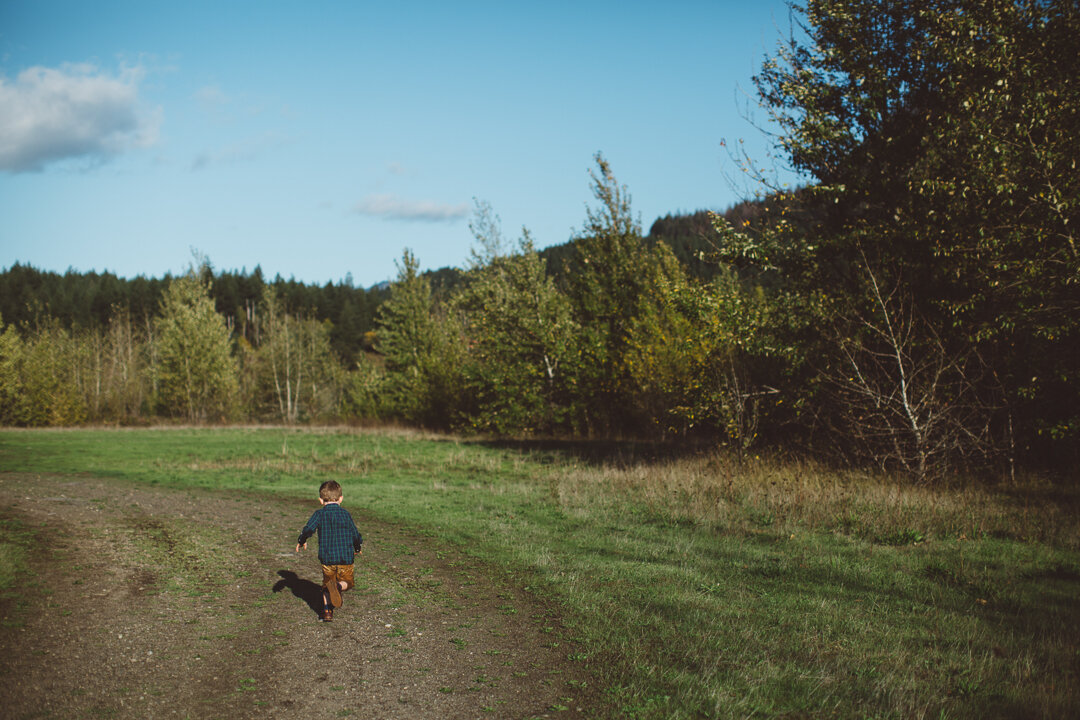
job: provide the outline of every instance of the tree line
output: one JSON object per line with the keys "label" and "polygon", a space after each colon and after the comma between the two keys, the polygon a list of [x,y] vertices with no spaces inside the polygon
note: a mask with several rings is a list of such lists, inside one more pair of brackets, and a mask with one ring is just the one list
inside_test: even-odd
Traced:
{"label": "tree line", "polygon": [[359,291],[347,283],[311,288],[248,276],[214,273],[207,263],[158,284],[158,304],[90,305],[88,322],[10,322],[0,341],[0,421],[19,425],[177,417],[189,420],[389,420],[499,436],[550,435],[710,439],[743,453],[766,443],[903,472],[921,481],[960,466],[1014,472],[1018,466],[1065,466],[1077,460],[1080,435],[1080,266],[1075,237],[1080,180],[1073,132],[1080,106],[1080,9],[1071,1],[941,0],[916,7],[901,0],[817,0],[797,10],[801,31],[785,38],[753,79],[762,105],[779,127],[778,150],[809,182],[799,189],[784,188],[737,151],[733,156],[762,189],[758,198],[723,213],[660,218],[645,237],[626,191],[600,154],[591,173],[594,203],[572,242],[538,252],[526,229],[515,243],[507,242],[492,207],[478,201],[471,227],[477,243],[467,267],[424,274],[408,250],[390,287]]}
{"label": "tree line", "polygon": [[[422,283],[431,324],[440,323],[443,305],[459,305],[484,271],[478,263],[467,269],[445,268],[418,274],[416,258],[406,252],[403,268],[409,269],[398,281],[365,289],[354,287],[351,278],[319,287],[277,277],[267,282],[258,266],[253,272],[215,271],[208,258],[198,255],[185,276],[126,280],[111,273],[46,272],[18,263],[0,274],[0,317],[4,330],[0,356],[0,422],[12,425],[63,425],[87,422],[145,423],[161,417],[193,421],[334,421],[399,419],[452,429],[479,428],[492,432],[571,431],[583,426],[546,422],[463,422],[460,411],[421,410],[423,390],[410,401],[386,379],[386,367],[395,367],[398,306],[382,304]],[[644,248],[669,245],[688,258],[687,244],[701,242],[703,212],[688,216],[667,216],[653,224],[667,233],[641,238],[639,228],[628,241]],[[529,245],[532,280],[564,289],[579,240],[537,251]],[[517,253],[503,243],[497,217],[481,203],[473,227],[490,254],[487,262],[514,265]],[[726,217],[744,216],[742,203],[729,210]],[[453,362],[454,353],[439,352],[444,362]],[[389,403],[385,390],[399,399]]]}
{"label": "tree line", "polygon": [[[370,334],[378,307],[388,293],[384,284],[365,289],[354,287],[350,274],[337,283],[311,285],[278,276],[271,280],[266,279],[258,266],[252,271],[215,271],[208,258],[198,257],[195,263],[198,273],[208,287],[216,311],[225,318],[226,323],[250,343],[257,343],[257,313],[268,289],[293,314],[329,322],[331,347],[344,364],[351,364],[358,353],[371,348]],[[108,326],[118,311],[144,324],[158,314],[166,289],[175,278],[168,274],[162,278],[121,278],[110,272],[48,272],[17,263],[0,273],[0,316],[4,322],[25,330],[35,327],[48,317],[71,331],[99,330]]]}

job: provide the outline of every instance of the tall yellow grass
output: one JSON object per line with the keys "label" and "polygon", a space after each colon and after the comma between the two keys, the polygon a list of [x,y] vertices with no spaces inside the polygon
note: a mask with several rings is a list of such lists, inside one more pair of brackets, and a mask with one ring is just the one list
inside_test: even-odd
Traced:
{"label": "tall yellow grass", "polygon": [[1039,541],[1074,549],[1080,547],[1080,492],[1073,489],[1062,490],[1032,475],[1012,484],[958,483],[951,485],[919,485],[900,477],[852,471],[838,472],[807,461],[783,461],[757,458],[742,462],[721,453],[629,467],[573,465],[562,468],[557,483],[557,496],[565,506],[592,505],[621,498],[640,503],[669,519],[722,529],[751,530],[767,527],[782,531],[837,530],[882,541],[904,543],[934,538],[970,538],[996,536]]}

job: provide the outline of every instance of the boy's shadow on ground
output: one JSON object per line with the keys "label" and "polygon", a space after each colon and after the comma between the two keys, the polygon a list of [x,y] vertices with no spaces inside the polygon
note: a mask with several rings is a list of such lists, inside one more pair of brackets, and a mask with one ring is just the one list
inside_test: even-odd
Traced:
{"label": "boy's shadow on ground", "polygon": [[321,614],[324,602],[322,587],[314,582],[300,578],[295,572],[287,570],[279,570],[277,574],[282,578],[273,587],[273,592],[278,593],[287,588],[296,597],[306,602],[313,612]]}

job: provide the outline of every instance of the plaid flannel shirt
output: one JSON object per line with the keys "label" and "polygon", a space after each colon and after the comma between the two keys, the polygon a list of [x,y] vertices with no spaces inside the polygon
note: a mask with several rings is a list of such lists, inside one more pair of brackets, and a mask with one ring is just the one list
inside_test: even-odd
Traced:
{"label": "plaid flannel shirt", "polygon": [[318,533],[320,562],[326,565],[353,565],[355,552],[360,551],[363,540],[349,512],[336,503],[329,503],[314,512],[301,532],[297,542],[302,546],[313,534]]}

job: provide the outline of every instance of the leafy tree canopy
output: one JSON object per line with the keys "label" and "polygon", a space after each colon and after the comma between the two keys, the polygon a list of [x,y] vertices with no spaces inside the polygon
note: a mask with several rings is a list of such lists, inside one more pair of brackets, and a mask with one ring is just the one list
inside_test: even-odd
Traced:
{"label": "leafy tree canopy", "polygon": [[947,346],[943,352],[976,360],[985,366],[983,396],[1010,419],[1016,414],[1038,436],[1079,438],[1080,336],[1075,318],[1080,314],[1080,261],[1075,234],[1080,218],[1080,178],[1075,130],[1080,124],[1080,6],[1073,0],[811,0],[797,10],[803,36],[792,33],[754,79],[764,104],[780,127],[779,142],[794,168],[817,180],[814,188],[782,211],[812,210],[810,232],[798,231],[790,216],[779,216],[771,231],[755,241],[729,233],[733,253],[781,268],[790,282],[803,282],[804,293],[823,288],[856,313],[874,304],[867,277],[893,293]]}

